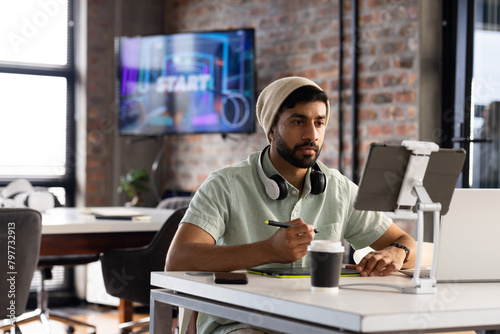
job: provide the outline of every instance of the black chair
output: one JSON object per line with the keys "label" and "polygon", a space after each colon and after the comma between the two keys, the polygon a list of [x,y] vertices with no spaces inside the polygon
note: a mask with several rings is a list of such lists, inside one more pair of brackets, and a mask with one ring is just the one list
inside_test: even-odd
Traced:
{"label": "black chair", "polygon": [[0,319],[4,319],[0,325],[0,329],[15,329],[15,333],[20,333],[19,324],[37,319],[39,312],[31,312],[25,313],[30,290],[31,282],[38,262],[40,249],[41,237],[41,216],[39,212],[31,209],[22,208],[12,209],[0,209],[0,291],[2,297],[0,299]]}
{"label": "black chair", "polygon": [[63,266],[68,267],[87,264],[99,260],[99,254],[81,254],[83,255],[40,256],[37,267],[41,274],[41,284],[37,292],[37,302],[38,306],[37,310],[38,316],[45,326],[46,330],[50,333],[50,328],[48,322],[49,319],[61,322],[67,325],[67,333],[74,333],[74,325],[87,327],[91,329],[93,334],[96,334],[96,326],[72,318],[60,312],[53,311],[48,308],[49,293],[45,286],[45,281],[52,279],[52,268],[55,266]]}
{"label": "black chair", "polygon": [[156,208],[163,209],[173,209],[175,210],[179,208],[188,207],[191,200],[193,196],[176,196],[172,197],[166,198],[159,202]]}
{"label": "black chair", "polygon": [[[187,208],[182,208],[176,210],[167,220],[162,227],[157,233],[149,245],[139,248],[110,250],[102,253],[100,257],[102,268],[104,283],[107,292],[111,295],[118,298],[145,305],[149,305],[150,301],[150,273],[153,271],[164,271],[166,254],[183,216]],[[132,329],[139,326],[143,327],[137,333],[141,333],[149,328],[149,317],[135,322],[133,321],[120,324],[119,327],[123,333],[127,333]]]}

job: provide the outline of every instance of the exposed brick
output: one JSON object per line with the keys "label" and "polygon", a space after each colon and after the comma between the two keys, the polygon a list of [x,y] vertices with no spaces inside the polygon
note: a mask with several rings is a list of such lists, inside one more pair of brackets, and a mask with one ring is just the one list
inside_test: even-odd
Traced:
{"label": "exposed brick", "polygon": [[358,78],[358,85],[360,89],[372,89],[377,88],[380,86],[378,77],[376,76],[370,76],[366,77],[362,77]]}
{"label": "exposed brick", "polygon": [[100,161],[98,159],[90,157],[90,158],[87,159],[87,169],[91,169],[95,168],[100,167]]}
{"label": "exposed brick", "polygon": [[381,108],[381,119],[384,120],[403,120],[406,118],[405,111],[403,108],[398,107],[394,106],[390,106],[390,107]]}
{"label": "exposed brick", "polygon": [[[284,75],[301,75],[309,77],[319,83],[326,91],[335,110],[338,97],[338,2],[331,0],[291,1],[235,0],[223,1],[203,0],[196,1],[174,0],[165,2],[163,31],[170,32],[219,30],[242,27],[256,27],[257,94],[269,83]],[[359,145],[358,161],[363,162],[368,151],[369,142],[379,140],[387,141],[416,136],[418,120],[418,72],[416,56],[418,48],[418,0],[359,0],[360,18],[358,53],[359,88],[357,97],[360,123],[357,130],[364,135]],[[112,1],[88,0],[88,18],[89,22],[88,69],[87,169],[94,169],[102,175],[111,175],[115,152],[112,146],[116,122],[113,103],[115,70],[113,51],[113,41],[117,16]],[[235,136],[235,141],[223,140],[218,136],[198,135],[169,137],[164,174],[168,176],[164,189],[195,190],[211,171],[231,162],[245,159],[249,153],[263,147],[267,143],[260,127],[252,136]],[[346,119],[344,135],[346,149],[344,159],[348,171],[351,164],[350,129],[352,49],[351,14],[351,1],[345,0],[341,2],[344,12],[343,23],[345,28],[343,39],[344,52],[342,110]],[[116,189],[110,189],[108,181],[95,186],[87,197],[87,204],[98,203],[109,206],[110,193],[116,193]],[[322,160],[334,168],[337,161],[338,125],[325,136],[325,142],[331,143],[330,150],[323,151]],[[148,22],[136,21],[126,25],[138,29]],[[98,174],[88,174],[88,180],[98,178]],[[391,102],[400,103],[390,112]],[[384,123],[382,113],[391,120]],[[129,30],[130,35],[142,33]],[[400,118],[406,113],[407,119]],[[112,175],[115,181],[118,175]]]}
{"label": "exposed brick", "polygon": [[327,51],[322,51],[316,53],[311,56],[311,60],[310,63],[314,65],[316,64],[325,63],[327,62]]}
{"label": "exposed brick", "polygon": [[387,70],[390,66],[390,62],[389,59],[375,59],[368,67],[368,69],[373,72],[378,72]]}
{"label": "exposed brick", "polygon": [[369,0],[367,3],[367,8],[369,9],[373,9],[380,6],[387,6],[387,0]]}
{"label": "exposed brick", "polygon": [[308,50],[312,51],[317,50],[317,45],[316,41],[312,40],[306,40],[308,41],[303,41],[298,43],[297,45],[297,49],[300,51],[308,51]]}
{"label": "exposed brick", "polygon": [[378,114],[376,110],[374,109],[369,108],[367,109],[361,109],[359,112],[359,121],[370,121],[375,120],[378,118]]}
{"label": "exposed brick", "polygon": [[408,119],[411,119],[416,120],[418,116],[418,110],[416,106],[414,105],[409,105],[407,109]]}
{"label": "exposed brick", "polygon": [[382,50],[383,54],[393,54],[402,52],[405,48],[406,44],[404,41],[399,41],[397,42],[391,42],[383,43],[382,46]]}
{"label": "exposed brick", "polygon": [[375,23],[377,22],[377,16],[372,13],[367,13],[369,14],[363,14],[359,16],[358,21],[361,26],[363,26]]}
{"label": "exposed brick", "polygon": [[370,101],[376,104],[381,104],[393,102],[392,101],[393,98],[392,93],[388,92],[379,92],[381,93],[377,93],[371,94]]}
{"label": "exposed brick", "polygon": [[376,45],[370,45],[366,44],[364,45],[360,45],[362,46],[358,47],[358,54],[361,56],[359,57],[367,56],[371,56],[375,55],[377,50]]}
{"label": "exposed brick", "polygon": [[402,37],[409,37],[414,36],[416,35],[418,30],[418,26],[417,22],[411,22],[413,23],[406,24],[401,27],[398,31],[398,35]]}
{"label": "exposed brick", "polygon": [[337,47],[339,44],[339,40],[338,36],[332,34],[323,38],[319,41],[320,48],[327,48],[325,49]]}
{"label": "exposed brick", "polygon": [[398,136],[413,137],[417,135],[417,127],[415,123],[403,123],[405,124],[400,124],[396,125],[395,132],[396,135]]}
{"label": "exposed brick", "polygon": [[395,101],[398,102],[402,102],[406,103],[415,102],[416,96],[416,91],[414,90],[402,90],[404,91],[399,91],[395,93]]}
{"label": "exposed brick", "polygon": [[358,149],[361,151],[359,152],[365,154],[369,153],[370,147],[373,142],[372,140],[361,140],[359,143]]}
{"label": "exposed brick", "polygon": [[294,55],[296,56],[292,56],[287,59],[287,64],[288,66],[293,68],[307,66],[305,65],[309,64],[308,58],[305,57],[307,56],[299,55]]}
{"label": "exposed brick", "polygon": [[382,137],[389,136],[393,134],[393,128],[392,124],[376,124],[372,125],[368,125],[368,136],[371,137]]}
{"label": "exposed brick", "polygon": [[96,184],[87,182],[86,187],[86,191],[88,195],[90,195],[98,193],[98,188]]}
{"label": "exposed brick", "polygon": [[398,86],[404,84],[405,84],[406,75],[405,73],[402,73],[398,74],[393,74],[383,75],[382,78],[382,85],[383,87],[394,86]]}
{"label": "exposed brick", "polygon": [[338,66],[337,66],[333,64],[328,64],[330,65],[323,66],[319,69],[318,74],[318,75],[320,78],[331,77],[337,77],[338,75]]}
{"label": "exposed brick", "polygon": [[408,85],[413,86],[414,86],[417,81],[418,81],[419,77],[418,73],[414,72],[410,72],[409,74],[408,72]]}
{"label": "exposed brick", "polygon": [[[343,90],[348,89],[350,88],[351,82],[350,78],[344,78],[342,84],[342,88]],[[338,80],[332,80],[331,83],[331,89],[335,91],[337,91],[339,88],[339,84]]]}
{"label": "exposed brick", "polygon": [[413,66],[414,61],[414,57],[410,56],[399,56],[395,58],[394,62],[394,66],[397,68],[412,68]]}
{"label": "exposed brick", "polygon": [[329,21],[327,20],[321,20],[316,22],[315,22],[309,27],[310,31],[308,31],[312,34],[316,34],[320,32],[327,31],[330,27],[331,25]]}
{"label": "exposed brick", "polygon": [[93,182],[105,181],[105,176],[103,172],[101,171],[95,171],[91,172],[88,172],[87,175],[87,181],[92,183]]}
{"label": "exposed brick", "polygon": [[277,20],[279,25],[287,25],[294,24],[296,21],[296,17],[295,13],[292,13],[284,15],[278,17]]}
{"label": "exposed brick", "polygon": [[408,12],[408,18],[411,19],[417,19],[419,14],[418,3],[410,6],[409,5]]}
{"label": "exposed brick", "polygon": [[317,76],[317,72],[316,68],[311,68],[307,69],[304,69],[300,71],[297,72],[297,75],[309,78],[316,78]]}

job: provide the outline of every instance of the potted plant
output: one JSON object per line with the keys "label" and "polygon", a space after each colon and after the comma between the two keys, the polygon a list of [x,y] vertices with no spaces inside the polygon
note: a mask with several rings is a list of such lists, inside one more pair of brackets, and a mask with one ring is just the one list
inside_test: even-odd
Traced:
{"label": "potted plant", "polygon": [[126,205],[133,206],[137,206],[143,204],[142,194],[149,191],[148,185],[149,177],[148,173],[143,169],[138,169],[134,168],[130,169],[128,173],[120,177],[120,184],[118,188],[118,193],[125,191],[131,200]]}

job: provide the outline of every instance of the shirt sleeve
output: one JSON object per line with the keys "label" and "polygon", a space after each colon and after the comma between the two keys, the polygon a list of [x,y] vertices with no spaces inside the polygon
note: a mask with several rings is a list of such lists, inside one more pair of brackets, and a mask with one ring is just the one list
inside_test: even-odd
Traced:
{"label": "shirt sleeve", "polygon": [[210,175],[200,187],[191,201],[188,209],[183,219],[183,222],[195,225],[201,228],[211,235],[216,241],[225,233],[225,222],[228,221],[230,197],[231,192],[229,183],[225,179],[220,173],[215,172]]}

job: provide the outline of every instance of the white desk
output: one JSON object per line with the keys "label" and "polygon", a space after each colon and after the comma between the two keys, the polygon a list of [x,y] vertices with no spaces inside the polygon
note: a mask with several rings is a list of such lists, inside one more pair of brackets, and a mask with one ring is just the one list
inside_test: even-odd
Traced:
{"label": "white desk", "polygon": [[170,209],[161,209],[141,207],[135,208],[129,210],[138,211],[145,215],[150,216],[152,220],[144,221],[120,220],[97,219],[92,215],[85,212],[86,208],[56,208],[48,210],[42,214],[42,234],[65,234],[88,233],[94,233],[152,231],[158,231],[163,224],[174,211]]}
{"label": "white desk", "polygon": [[53,208],[42,215],[42,235],[40,255],[96,254],[100,253],[108,249],[119,248],[140,247],[148,244],[157,232],[174,211],[170,209],[138,208],[133,209],[151,217],[151,220],[145,221],[120,220],[97,219],[92,215],[84,212],[85,208]]}
{"label": "white desk", "polygon": [[166,333],[170,327],[171,315],[170,305],[175,305],[287,333],[344,333],[348,331],[360,333],[399,332],[434,332],[443,330],[500,328],[500,283],[466,283],[454,284],[448,283],[438,284],[438,294],[422,295],[404,294],[395,289],[378,286],[346,286],[355,283],[374,283],[402,285],[410,285],[410,278],[400,275],[393,275],[389,277],[351,277],[341,278],[340,285],[344,286],[337,295],[310,292],[310,280],[306,278],[290,279],[277,279],[252,274],[248,274],[249,281],[248,285],[215,285],[211,276],[191,276],[181,272],[153,272],[151,278],[152,285],[162,288],[151,292],[151,322],[150,329],[152,334]]}

